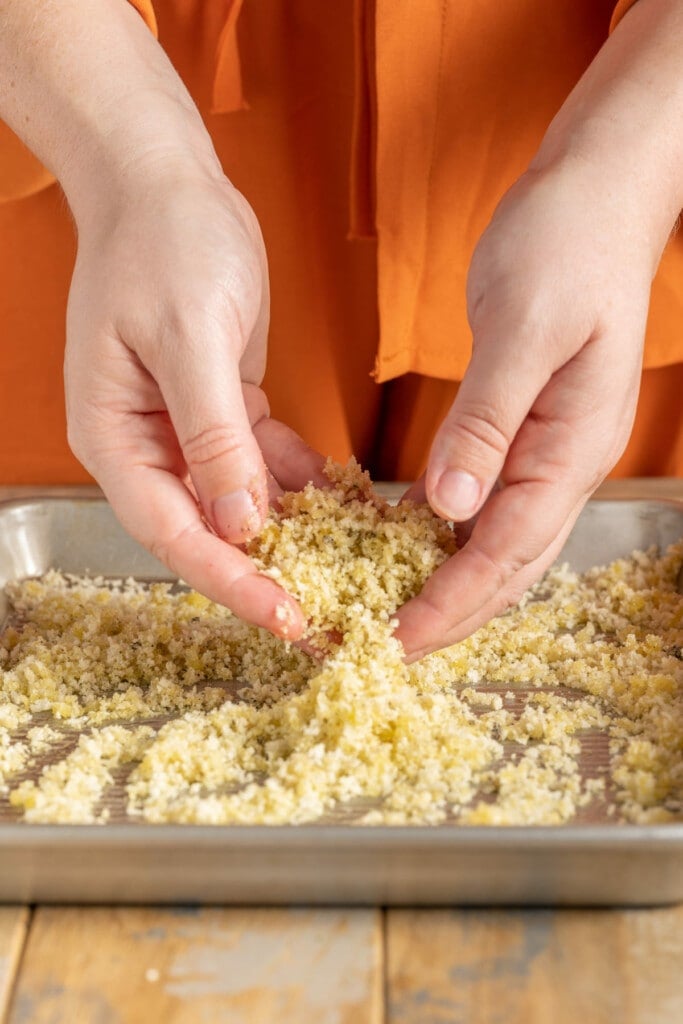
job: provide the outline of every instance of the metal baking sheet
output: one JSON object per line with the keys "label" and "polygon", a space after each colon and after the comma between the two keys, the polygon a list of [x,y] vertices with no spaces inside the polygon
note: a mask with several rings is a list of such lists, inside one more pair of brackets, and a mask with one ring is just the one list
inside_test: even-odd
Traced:
{"label": "metal baking sheet", "polygon": [[[110,823],[102,826],[37,826],[13,820],[6,803],[0,807],[0,901],[80,902],[359,903],[408,904],[650,904],[683,901],[683,823],[653,826],[620,825],[594,809],[582,811],[571,825],[549,827],[473,827],[448,824],[436,827],[357,827],[333,822],[292,827],[150,825],[126,822],[121,794],[111,793],[108,802],[114,812]],[[9,580],[38,575],[53,567],[69,572],[170,580],[169,572],[123,532],[105,501],[86,492],[60,490],[59,494],[26,495],[0,502],[0,588]],[[560,558],[579,571],[654,544],[662,548],[683,536],[683,485],[680,500],[663,499],[593,500],[583,513]],[[586,736],[581,766],[587,771],[607,757],[605,736]],[[8,612],[5,596],[0,601],[0,623]]]}

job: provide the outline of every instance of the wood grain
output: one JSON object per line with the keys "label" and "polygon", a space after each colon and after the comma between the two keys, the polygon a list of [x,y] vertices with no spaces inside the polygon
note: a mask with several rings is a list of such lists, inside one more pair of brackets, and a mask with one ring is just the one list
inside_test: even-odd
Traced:
{"label": "wood grain", "polygon": [[0,906],[0,1020],[4,1020],[4,1016],[7,1010],[26,937],[30,913],[29,908],[24,906]]}
{"label": "wood grain", "polygon": [[36,911],[8,1020],[9,1024],[148,1024],[155,1021],[165,1024],[269,1024],[380,1024],[382,1017],[381,913],[369,910],[166,908],[40,908]]}
{"label": "wood grain", "polygon": [[637,910],[389,911],[387,922],[387,1024],[621,1024],[669,1024],[683,1020],[683,907]]}

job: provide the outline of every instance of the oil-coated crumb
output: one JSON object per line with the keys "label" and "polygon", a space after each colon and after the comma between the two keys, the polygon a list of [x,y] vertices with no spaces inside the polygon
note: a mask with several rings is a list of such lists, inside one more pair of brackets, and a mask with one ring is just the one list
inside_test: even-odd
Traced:
{"label": "oil-coated crumb", "polygon": [[[127,812],[150,822],[243,823],[297,823],[329,816],[358,823],[564,824],[594,801],[603,801],[603,814],[641,823],[683,819],[683,603],[674,583],[683,557],[683,542],[661,555],[648,551],[580,576],[557,567],[515,608],[461,643],[407,668],[392,633],[394,613],[455,550],[452,531],[425,506],[390,506],[374,493],[369,478],[354,462],[343,468],[328,463],[329,489],[288,494],[248,550],[258,566],[298,598],[309,625],[308,642],[326,655],[322,663],[268,633],[246,625],[195,592],[172,592],[169,586],[70,578],[56,573],[9,586],[15,619],[0,641],[0,784],[16,779],[8,799],[28,822],[106,822],[108,792],[124,777]],[[605,736],[603,773],[586,778],[579,765],[583,742],[599,733]],[[26,777],[32,759],[44,753],[49,761],[37,776]],[[66,734],[72,741],[67,754],[60,745]]]}

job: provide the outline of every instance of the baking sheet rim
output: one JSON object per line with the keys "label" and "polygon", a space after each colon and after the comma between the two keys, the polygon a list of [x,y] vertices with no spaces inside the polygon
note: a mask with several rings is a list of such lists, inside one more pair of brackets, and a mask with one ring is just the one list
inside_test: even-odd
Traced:
{"label": "baking sheet rim", "polygon": [[214,825],[133,823],[100,825],[40,824],[18,822],[0,824],[0,846],[21,845],[27,840],[40,845],[43,841],[65,846],[80,845],[86,835],[97,845],[163,845],[168,842],[195,845],[199,839],[208,841],[210,845],[223,845],[228,838],[237,845],[272,845],[273,836],[277,835],[279,844],[297,847],[314,843],[318,848],[330,845],[333,850],[341,845],[352,844],[356,849],[361,842],[378,848],[395,843],[455,847],[480,847],[503,841],[506,847],[562,846],[579,848],[593,845],[622,847],[646,842],[656,847],[683,846],[683,823],[650,825],[642,824],[519,826],[469,826],[457,825],[417,826],[281,825]]}
{"label": "baking sheet rim", "polygon": [[[381,849],[398,841],[403,845],[478,848],[503,843],[506,848],[562,847],[578,849],[591,846],[625,848],[650,844],[657,848],[683,847],[683,821],[653,825],[622,823],[591,825],[466,826],[461,824],[377,826],[322,824],[283,825],[208,825],[138,822],[110,824],[35,824],[17,821],[0,823],[0,848],[49,843],[63,847],[82,847],[84,837],[95,846],[178,845],[195,845],[200,839],[212,846],[230,845],[245,846],[271,846],[274,833],[284,845],[295,848],[315,844],[321,853],[329,846],[331,850],[347,845],[367,845]],[[683,508],[683,482],[675,478],[660,478],[670,487],[681,486],[681,494],[657,493],[657,478],[606,481],[589,500],[601,502],[651,500]],[[0,485],[0,508],[43,499],[76,499],[89,502],[107,502],[103,493],[94,485],[23,485],[15,487]],[[391,484],[393,490],[405,485]]]}

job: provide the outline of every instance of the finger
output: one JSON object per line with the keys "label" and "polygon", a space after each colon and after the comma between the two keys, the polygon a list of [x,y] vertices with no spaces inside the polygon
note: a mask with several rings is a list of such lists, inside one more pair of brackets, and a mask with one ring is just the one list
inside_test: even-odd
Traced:
{"label": "finger", "polygon": [[[269,407],[265,394],[259,385],[249,383],[242,380],[242,393],[246,411],[252,431],[255,435],[255,428],[258,422],[269,417]],[[283,493],[283,489],[275,478],[266,464],[266,476],[268,503],[271,508],[276,507]],[[243,376],[242,363],[240,363],[240,375]]]}
{"label": "finger", "polygon": [[259,386],[265,373],[270,319],[270,291],[268,269],[264,248],[261,281],[261,299],[259,309],[255,323],[250,335],[249,343],[240,361],[240,376],[243,381],[247,381]]}
{"label": "finger", "polygon": [[309,481],[320,487],[327,486],[328,482],[323,472],[325,458],[319,453],[310,448],[296,433],[284,424],[271,418],[266,396],[261,387],[244,382],[242,388],[246,411],[255,437],[260,448],[267,467],[269,501],[271,506],[285,490],[301,490]]}
{"label": "finger", "polygon": [[405,501],[409,501],[418,504],[426,503],[427,499],[426,494],[426,485],[425,474],[423,474],[413,483],[412,483],[400,498],[399,504]]}
{"label": "finger", "polygon": [[469,543],[431,577],[417,598],[398,613],[404,640],[411,653],[443,646],[444,637],[465,636],[463,623],[482,622],[483,611],[522,569],[529,581],[550,564],[559,537],[565,535],[588,496],[616,461],[628,437],[637,390],[632,369],[625,359],[605,383],[604,360],[610,354],[598,346],[587,346],[545,388],[512,445],[502,475],[503,489],[492,493],[480,513]]}
{"label": "finger", "polygon": [[542,346],[531,335],[521,344],[511,344],[509,326],[493,321],[475,330],[475,346],[471,362],[451,408],[435,437],[430,454],[426,475],[426,495],[433,509],[444,518],[458,522],[471,518],[482,505],[500,472],[512,443],[536,398],[548,382],[554,368],[547,363],[548,345]]}
{"label": "finger", "polygon": [[300,490],[309,482],[320,488],[329,486],[329,482],[325,476],[323,470],[326,460],[322,455],[307,445],[299,435],[285,424],[267,417],[260,420],[254,427],[254,434],[270,471],[284,490]]}
{"label": "finger", "polygon": [[338,647],[343,641],[343,636],[337,629],[316,637],[309,636],[295,642],[295,646],[317,661],[323,661],[333,649]]}
{"label": "finger", "polygon": [[[167,406],[186,463],[207,519],[221,537],[232,543],[243,543],[258,533],[267,510],[268,496],[265,466],[246,411],[237,363],[226,350],[224,340],[208,337],[205,345],[177,343],[171,359],[158,368],[156,376]],[[263,395],[264,414],[267,415],[267,403]]]}
{"label": "finger", "polygon": [[278,508],[280,499],[284,493],[283,489],[270,471],[267,469],[267,485],[269,508]]}
{"label": "finger", "polygon": [[[420,478],[411,485],[401,498],[399,504],[409,501],[419,504],[423,504],[427,502],[425,486],[425,475],[423,474]],[[454,534],[458,548],[463,547],[470,538],[479,514],[475,514],[474,516],[467,520],[454,524]],[[495,481],[494,488],[500,487],[499,481]]]}
{"label": "finger", "polygon": [[272,580],[258,573],[254,565],[246,555],[210,532],[203,521],[200,510],[188,491],[175,475],[153,466],[127,464],[125,473],[106,465],[100,475],[100,483],[123,527],[173,572],[192,587],[216,602],[228,608],[245,621],[265,628],[284,639],[295,640],[301,636],[305,623],[297,602]]}
{"label": "finger", "polygon": [[548,548],[537,558],[514,574],[504,586],[467,617],[453,624],[452,603],[446,596],[453,593],[453,586],[460,586],[457,580],[453,581],[455,556],[439,568],[429,582],[430,590],[425,593],[426,588],[402,608],[397,615],[399,622],[396,635],[404,647],[407,663],[412,663],[437,650],[456,644],[519,601],[526,592],[556,560],[584,505],[582,500],[571,512],[559,534]]}

